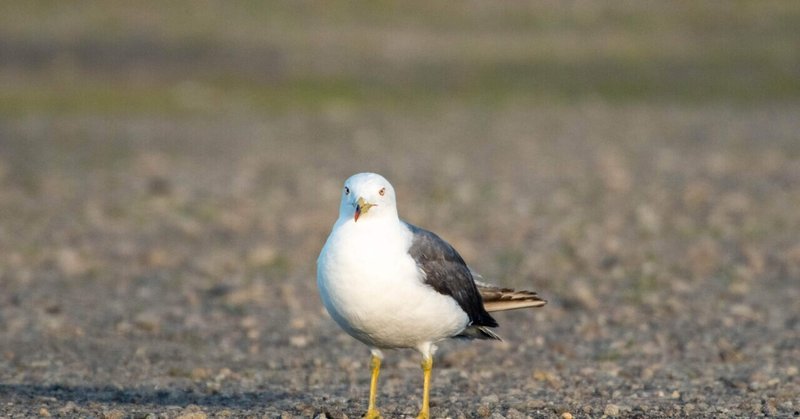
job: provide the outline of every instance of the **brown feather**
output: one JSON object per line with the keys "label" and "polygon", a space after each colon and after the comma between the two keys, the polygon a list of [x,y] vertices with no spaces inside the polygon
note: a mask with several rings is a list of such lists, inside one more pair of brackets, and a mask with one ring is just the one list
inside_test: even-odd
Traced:
{"label": "brown feather", "polygon": [[483,300],[485,310],[489,312],[535,307],[541,307],[548,302],[540,298],[536,292],[524,290],[517,290],[506,288],[496,287],[476,281],[476,285]]}

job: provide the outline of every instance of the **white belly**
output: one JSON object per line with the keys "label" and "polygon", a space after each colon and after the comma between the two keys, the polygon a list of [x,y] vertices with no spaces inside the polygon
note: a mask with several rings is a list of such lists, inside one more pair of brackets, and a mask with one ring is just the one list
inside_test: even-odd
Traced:
{"label": "white belly", "polygon": [[468,316],[451,297],[441,294],[423,283],[420,272],[413,260],[406,254],[411,240],[410,231],[388,231],[395,239],[386,241],[386,235],[359,235],[353,228],[344,235],[346,227],[334,232],[329,238],[318,261],[318,271],[317,282],[324,305],[336,322],[352,336],[371,347],[380,348],[416,348],[425,343],[434,343],[460,333],[469,323]]}

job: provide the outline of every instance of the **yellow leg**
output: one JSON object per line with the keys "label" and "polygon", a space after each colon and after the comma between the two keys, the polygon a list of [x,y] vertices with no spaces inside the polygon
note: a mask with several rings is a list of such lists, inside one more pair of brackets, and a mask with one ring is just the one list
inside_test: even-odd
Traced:
{"label": "yellow leg", "polygon": [[430,417],[429,399],[430,381],[431,374],[433,363],[432,355],[427,357],[425,357],[421,365],[423,370],[423,396],[422,407],[417,419],[429,419]]}
{"label": "yellow leg", "polygon": [[371,368],[372,372],[371,374],[370,391],[368,409],[367,413],[364,416],[365,419],[376,419],[381,418],[380,414],[376,407],[377,386],[381,362],[381,358],[373,354],[371,358]]}

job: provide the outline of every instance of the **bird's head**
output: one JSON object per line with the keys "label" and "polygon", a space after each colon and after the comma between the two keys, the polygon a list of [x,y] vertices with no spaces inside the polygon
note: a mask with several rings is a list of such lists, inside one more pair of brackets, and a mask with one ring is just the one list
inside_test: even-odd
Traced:
{"label": "bird's head", "polygon": [[340,210],[340,218],[352,219],[356,222],[367,219],[377,219],[385,216],[397,218],[396,199],[394,188],[383,176],[373,173],[360,173],[352,176],[345,181],[342,191]]}

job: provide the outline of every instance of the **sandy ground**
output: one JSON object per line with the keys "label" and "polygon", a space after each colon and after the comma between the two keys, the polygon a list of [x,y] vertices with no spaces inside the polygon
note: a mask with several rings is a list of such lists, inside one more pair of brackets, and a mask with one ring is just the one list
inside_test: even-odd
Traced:
{"label": "sandy ground", "polygon": [[[612,106],[591,103],[571,106],[503,109],[452,108],[439,115],[337,112],[233,121],[227,118],[168,121],[130,119],[34,118],[0,123],[0,343],[0,417],[127,417],[357,417],[365,410],[368,385],[368,350],[338,329],[320,306],[315,285],[315,258],[336,216],[340,181],[356,171],[379,170],[396,184],[402,217],[438,232],[460,249],[469,263],[495,283],[538,290],[550,303],[540,310],[497,314],[504,342],[443,342],[434,364],[432,411],[434,417],[589,417],[793,417],[800,411],[800,240],[800,150],[798,109],[738,109],[726,107]],[[384,363],[379,403],[386,417],[414,416],[420,403],[421,381],[417,353],[395,350]]]}

